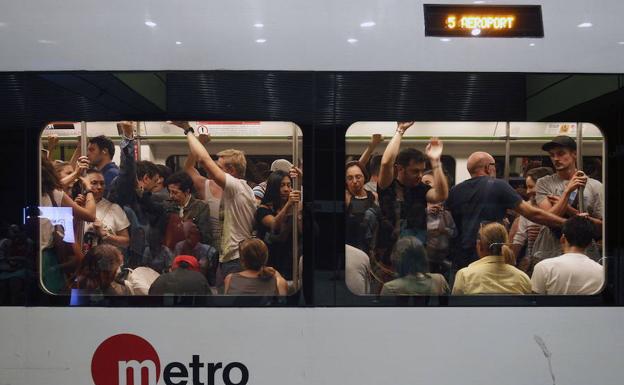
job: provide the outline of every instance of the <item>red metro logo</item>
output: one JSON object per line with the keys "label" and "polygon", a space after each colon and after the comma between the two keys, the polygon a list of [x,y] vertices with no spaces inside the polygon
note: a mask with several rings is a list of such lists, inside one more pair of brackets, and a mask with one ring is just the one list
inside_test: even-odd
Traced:
{"label": "red metro logo", "polygon": [[[94,385],[157,385],[161,377],[161,362],[155,349],[147,340],[132,334],[118,334],[107,339],[100,344],[94,353],[91,364],[91,371]],[[222,369],[221,377],[224,385],[246,385],[249,379],[249,373],[247,367],[239,362],[232,362],[223,367],[222,362],[212,363],[206,363],[200,362],[199,355],[193,355],[190,363],[172,362],[167,364],[162,373],[162,379],[166,385],[215,385],[216,374]]]}

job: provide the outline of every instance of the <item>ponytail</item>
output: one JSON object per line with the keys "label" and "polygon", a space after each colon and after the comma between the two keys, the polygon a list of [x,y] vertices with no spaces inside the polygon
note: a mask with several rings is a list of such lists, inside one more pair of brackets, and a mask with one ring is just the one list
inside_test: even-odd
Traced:
{"label": "ponytail", "polygon": [[258,277],[264,280],[268,280],[274,277],[277,271],[273,268],[268,266],[262,266],[259,271]]}
{"label": "ponytail", "polygon": [[481,242],[487,249],[490,255],[503,256],[505,263],[515,266],[515,256],[508,243],[509,240],[507,232],[504,226],[498,223],[494,222],[482,227],[479,232],[479,238]]}
{"label": "ponytail", "polygon": [[516,259],[514,254],[511,248],[506,244],[502,246],[502,254],[504,258],[506,264],[508,264],[514,266],[516,265]]}

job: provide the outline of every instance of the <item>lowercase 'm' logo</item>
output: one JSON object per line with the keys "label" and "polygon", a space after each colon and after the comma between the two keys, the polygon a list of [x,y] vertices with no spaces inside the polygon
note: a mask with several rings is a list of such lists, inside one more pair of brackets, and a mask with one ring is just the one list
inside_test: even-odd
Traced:
{"label": "lowercase 'm' logo", "polygon": [[157,352],[147,340],[132,334],[118,334],[107,339],[101,343],[94,353],[91,364],[92,377],[95,385],[156,385],[160,376],[160,361]]}

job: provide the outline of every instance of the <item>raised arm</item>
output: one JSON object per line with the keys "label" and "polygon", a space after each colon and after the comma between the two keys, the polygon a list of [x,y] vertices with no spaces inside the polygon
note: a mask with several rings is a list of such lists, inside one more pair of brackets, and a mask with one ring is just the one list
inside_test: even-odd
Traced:
{"label": "raised arm", "polygon": [[365,150],[362,154],[358,161],[362,169],[366,169],[368,163],[375,149],[383,140],[383,136],[380,134],[374,134],[371,136],[371,140]]}
{"label": "raised arm", "polygon": [[382,156],[378,181],[378,185],[380,189],[385,189],[391,184],[394,177],[394,166],[397,155],[398,156],[401,140],[406,130],[414,124],[414,122],[398,122],[395,134],[387,146]]}
{"label": "raised arm", "polygon": [[225,188],[225,183],[226,177],[225,173],[211,157],[207,150],[195,135],[191,127],[187,121],[173,121],[171,123],[183,129],[187,137],[189,145],[190,151],[213,178],[213,179],[221,188]]}
{"label": "raised arm", "polygon": [[297,203],[301,201],[301,191],[294,190],[290,192],[289,198],[285,205],[281,209],[276,216],[270,215],[266,215],[262,220],[262,224],[270,229],[274,233],[281,230],[282,224],[283,226],[285,220],[292,211],[292,206]]}
{"label": "raised arm", "polygon": [[201,198],[204,199],[206,198],[205,187],[207,178],[203,177],[198,171],[195,167],[196,157],[191,153],[189,153],[183,167],[184,171],[191,177],[195,189]]}
{"label": "raised arm", "polygon": [[92,192],[89,191],[84,198],[84,207],[81,206],[73,200],[72,200],[70,196],[63,192],[63,196],[61,204],[63,206],[72,208],[72,213],[77,219],[89,222],[94,222],[96,219],[96,204],[95,199]]}
{"label": "raised arm", "polygon": [[426,147],[425,152],[430,161],[433,172],[434,181],[433,186],[427,193],[427,202],[434,203],[440,202],[446,200],[448,196],[448,186],[447,179],[443,172],[440,159],[442,154],[443,146],[442,142],[435,136]]}

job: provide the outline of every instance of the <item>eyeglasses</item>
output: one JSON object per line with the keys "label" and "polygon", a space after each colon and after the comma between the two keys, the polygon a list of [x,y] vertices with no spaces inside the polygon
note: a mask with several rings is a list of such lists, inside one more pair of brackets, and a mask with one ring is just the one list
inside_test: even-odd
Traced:
{"label": "eyeglasses", "polygon": [[347,181],[353,181],[354,179],[359,181],[360,180],[364,179],[364,176],[362,175],[357,175],[353,176],[347,176]]}

